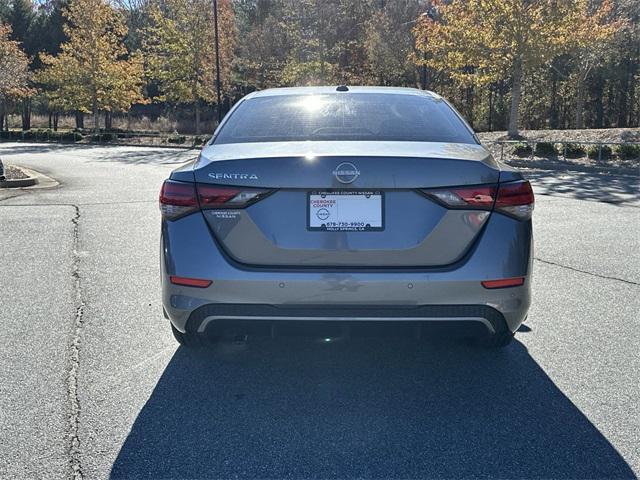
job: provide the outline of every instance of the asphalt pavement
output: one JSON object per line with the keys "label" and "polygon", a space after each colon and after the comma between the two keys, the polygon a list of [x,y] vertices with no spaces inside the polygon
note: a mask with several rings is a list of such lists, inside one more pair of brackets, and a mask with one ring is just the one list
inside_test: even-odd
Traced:
{"label": "asphalt pavement", "polygon": [[421,344],[409,339],[365,339],[326,343],[305,339],[252,339],[245,343],[226,342],[195,354],[177,346],[161,313],[158,266],[159,231],[158,190],[171,169],[198,154],[194,151],[149,148],[0,144],[3,161],[33,169],[56,180],[60,185],[17,191],[0,190],[0,421],[0,478],[454,478],[465,477],[520,478],[636,478],[640,473],[640,176],[536,170],[528,173],[538,194],[535,215],[534,301],[527,322],[507,349],[498,352],[476,350],[441,338]]}

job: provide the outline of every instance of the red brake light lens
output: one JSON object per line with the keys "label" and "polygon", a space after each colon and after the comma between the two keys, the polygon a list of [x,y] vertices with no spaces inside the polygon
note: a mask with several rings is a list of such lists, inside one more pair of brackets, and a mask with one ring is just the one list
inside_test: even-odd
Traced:
{"label": "red brake light lens", "polygon": [[446,189],[423,190],[423,193],[449,208],[490,210],[494,209],[522,220],[530,219],[534,208],[534,196],[530,183],[524,180],[496,185],[485,185],[457,187]]}
{"label": "red brake light lens", "polygon": [[161,190],[159,199],[161,212],[164,217],[171,220],[175,219],[192,212],[198,209],[198,203],[194,184],[168,180],[163,183]]}
{"label": "red brake light lens", "polygon": [[480,185],[478,186],[468,186],[456,188],[435,190],[428,190],[422,191],[427,195],[435,199],[446,206],[452,208],[476,209],[491,210],[495,201],[497,189],[496,185]]}
{"label": "red brake light lens", "polygon": [[204,184],[197,184],[166,180],[161,188],[160,197],[160,209],[163,217],[169,220],[174,220],[200,209],[217,208],[243,208],[263,198],[272,192],[271,190],[252,188],[247,189],[243,188]]}
{"label": "red brake light lens", "polygon": [[271,192],[270,190],[251,188],[248,189],[236,187],[230,187],[215,185],[201,184],[197,184],[198,197],[201,208],[243,208],[263,198]]}
{"label": "red brake light lens", "polygon": [[518,181],[509,183],[501,184],[498,191],[495,208],[502,212],[522,220],[530,219],[532,215],[534,207],[534,195],[529,181]]}
{"label": "red brake light lens", "polygon": [[198,184],[197,187],[199,201],[202,208],[213,207],[219,207],[231,200],[239,194],[241,190],[237,188],[216,186],[203,184]]}

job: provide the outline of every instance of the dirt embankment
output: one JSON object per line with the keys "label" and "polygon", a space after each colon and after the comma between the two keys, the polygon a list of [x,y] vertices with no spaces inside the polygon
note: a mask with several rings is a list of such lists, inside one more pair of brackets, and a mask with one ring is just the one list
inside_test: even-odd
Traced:
{"label": "dirt embankment", "polygon": [[[495,158],[515,167],[531,169],[556,170],[568,170],[636,175],[640,174],[640,145],[618,145],[629,142],[640,142],[640,128],[618,128],[612,129],[566,130],[522,130],[518,140],[509,139],[506,132],[486,132],[477,134],[481,141],[492,153]],[[514,143],[500,143],[506,141]]]}
{"label": "dirt embankment", "polygon": [[[614,128],[610,129],[593,129],[571,130],[523,130],[519,133],[524,141],[567,142],[600,142],[605,143],[610,142],[614,143],[627,142],[640,142],[640,128]],[[482,142],[488,142],[502,140],[509,140],[507,132],[503,131],[477,133]]]}

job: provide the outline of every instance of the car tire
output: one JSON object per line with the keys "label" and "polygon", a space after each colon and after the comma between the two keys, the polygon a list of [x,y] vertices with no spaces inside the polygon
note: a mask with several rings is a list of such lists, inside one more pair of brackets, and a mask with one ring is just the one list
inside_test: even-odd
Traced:
{"label": "car tire", "polygon": [[198,348],[202,346],[202,342],[199,334],[192,332],[181,332],[177,329],[171,324],[172,333],[177,342],[182,346],[193,349]]}
{"label": "car tire", "polygon": [[507,346],[511,343],[514,338],[515,334],[508,330],[507,331],[494,334],[489,336],[477,338],[474,344],[479,347],[489,349],[498,349],[503,348]]}

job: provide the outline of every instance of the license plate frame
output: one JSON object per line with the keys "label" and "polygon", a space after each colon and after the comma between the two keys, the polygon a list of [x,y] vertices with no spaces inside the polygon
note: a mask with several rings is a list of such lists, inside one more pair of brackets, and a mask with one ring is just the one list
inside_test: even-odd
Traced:
{"label": "license plate frame", "polygon": [[[380,232],[385,230],[385,192],[378,190],[315,190],[307,192],[306,202],[307,218],[307,231],[324,232]],[[335,207],[340,207],[337,202],[341,199],[349,198],[361,200],[361,197],[365,197],[369,201],[374,201],[379,198],[379,223],[377,217],[374,213],[372,218],[367,218],[366,215],[364,220],[351,220],[347,219],[341,220],[339,212],[335,221],[336,225],[326,225],[323,221],[331,217],[330,211],[333,207],[324,208],[316,205],[312,206],[313,197],[321,197],[322,200],[335,201]],[[324,219],[318,215],[322,208],[326,209],[328,216]],[[375,208],[374,204],[365,208]],[[357,206],[352,202],[351,208]],[[312,219],[314,213],[316,214],[316,218]]]}

